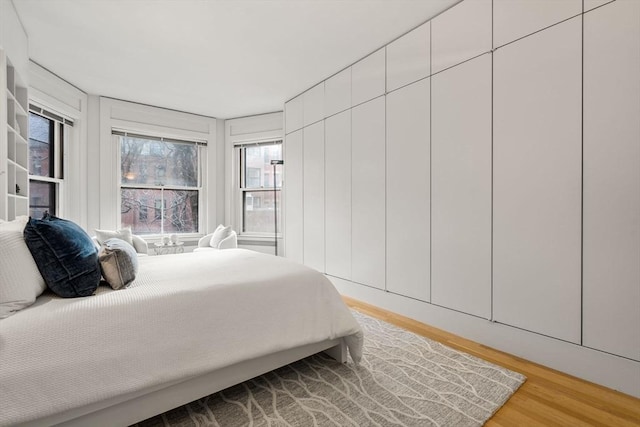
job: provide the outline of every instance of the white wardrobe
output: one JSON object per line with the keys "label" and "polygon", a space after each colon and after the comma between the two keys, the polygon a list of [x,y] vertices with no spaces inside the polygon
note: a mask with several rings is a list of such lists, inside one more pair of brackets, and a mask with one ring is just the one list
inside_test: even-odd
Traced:
{"label": "white wardrobe", "polygon": [[339,280],[349,289],[368,289],[360,293],[411,314],[436,307],[463,315],[469,330],[487,328],[487,319],[497,335],[506,327],[523,337],[523,352],[539,339],[595,350],[626,369],[640,368],[640,0],[526,0],[465,0],[286,103],[286,254]]}

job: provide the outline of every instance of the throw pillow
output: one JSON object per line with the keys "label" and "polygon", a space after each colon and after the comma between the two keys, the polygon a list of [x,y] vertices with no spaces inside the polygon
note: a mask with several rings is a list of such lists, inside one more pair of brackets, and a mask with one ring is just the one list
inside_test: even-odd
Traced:
{"label": "throw pillow", "polygon": [[24,240],[23,231],[28,220],[27,216],[22,216],[13,221],[7,222],[0,220],[0,319],[5,318],[34,303],[37,297],[46,289],[46,285],[30,252]]}
{"label": "throw pillow", "polygon": [[219,248],[220,243],[226,238],[230,236],[231,232],[231,226],[224,227],[221,223],[216,229],[213,234],[210,242],[210,246],[214,248]]}
{"label": "throw pillow", "polygon": [[117,238],[122,240],[126,242],[131,245],[133,245],[132,233],[131,229],[127,228],[113,231],[115,230],[95,230],[97,240],[99,245],[103,245],[106,240],[113,238]]}
{"label": "throw pillow", "polygon": [[129,285],[135,279],[138,269],[138,260],[135,248],[123,240],[116,238],[112,238],[105,241],[99,252],[99,258],[102,275],[108,284],[114,289],[120,289]]}
{"label": "throw pillow", "polygon": [[24,234],[27,245],[46,284],[53,292],[62,297],[79,297],[92,295],[99,284],[101,275],[97,249],[89,235],[80,227],[73,222],[55,217],[47,214],[43,219],[39,220],[31,218],[25,227]]}

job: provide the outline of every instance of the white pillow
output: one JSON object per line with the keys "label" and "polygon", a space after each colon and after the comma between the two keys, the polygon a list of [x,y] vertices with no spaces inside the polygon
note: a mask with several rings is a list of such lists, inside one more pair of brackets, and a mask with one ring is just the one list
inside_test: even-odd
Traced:
{"label": "white pillow", "polygon": [[24,240],[23,232],[28,220],[28,216],[21,216],[10,222],[0,221],[0,319],[5,318],[34,303],[37,297],[46,289],[46,285],[30,252]]}
{"label": "white pillow", "polygon": [[105,244],[103,243],[112,238],[117,238],[123,240],[129,244],[133,246],[132,233],[131,229],[127,228],[113,231],[115,230],[101,230],[95,229],[96,238],[100,246]]}
{"label": "white pillow", "polygon": [[210,242],[210,246],[217,249],[222,241],[226,238],[230,236],[231,232],[231,226],[224,227],[221,223],[214,232]]}

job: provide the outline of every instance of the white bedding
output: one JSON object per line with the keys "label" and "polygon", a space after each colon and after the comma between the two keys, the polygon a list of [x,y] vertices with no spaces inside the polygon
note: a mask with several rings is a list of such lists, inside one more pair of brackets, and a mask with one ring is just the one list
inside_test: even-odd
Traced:
{"label": "white bedding", "polygon": [[321,274],[288,260],[241,249],[226,250],[139,258],[140,269],[137,279],[127,289],[115,291],[103,286],[90,298],[63,299],[47,294],[40,297],[34,305],[0,322],[0,425],[24,422],[128,393],[198,375],[220,368],[282,350],[329,339],[344,337],[353,360],[361,358],[362,332],[332,284]]}

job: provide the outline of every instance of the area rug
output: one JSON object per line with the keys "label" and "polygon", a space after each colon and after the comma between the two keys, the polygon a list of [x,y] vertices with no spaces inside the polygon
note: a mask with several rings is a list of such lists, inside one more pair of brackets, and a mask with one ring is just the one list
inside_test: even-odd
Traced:
{"label": "area rug", "polygon": [[509,398],[526,379],[523,375],[500,367],[366,315],[352,311],[364,330],[365,340],[363,362],[357,367],[352,362],[340,364],[324,355],[315,355],[139,423],[138,427],[172,426],[219,426],[223,427],[262,426],[479,426],[484,424]]}

